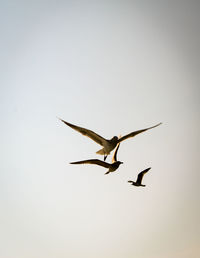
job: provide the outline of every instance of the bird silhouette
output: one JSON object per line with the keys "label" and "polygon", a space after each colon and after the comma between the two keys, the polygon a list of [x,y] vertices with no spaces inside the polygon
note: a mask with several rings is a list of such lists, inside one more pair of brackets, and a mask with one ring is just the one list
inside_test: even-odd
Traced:
{"label": "bird silhouette", "polygon": [[147,185],[143,185],[142,182],[142,181],[144,174],[148,172],[151,168],[150,166],[149,168],[148,168],[144,170],[138,174],[137,181],[136,182],[129,180],[128,182],[135,186],[141,186],[145,187]]}
{"label": "bird silhouette", "polygon": [[105,174],[110,174],[108,173],[113,172],[118,169],[118,167],[122,164],[124,163],[120,161],[117,161],[117,154],[120,144],[121,143],[118,143],[117,148],[115,150],[114,154],[112,158],[112,163],[108,163],[104,161],[102,161],[98,159],[92,159],[80,161],[74,162],[69,163],[72,164],[93,164],[98,165],[109,169],[108,170]]}
{"label": "bird silhouette", "polygon": [[104,147],[95,153],[98,153],[96,154],[104,155],[104,162],[110,153],[117,145],[119,143],[127,139],[135,136],[150,129],[154,128],[162,124],[162,123],[157,124],[151,127],[135,131],[128,134],[120,138],[116,136],[112,137],[109,141],[109,139],[106,139],[94,132],[88,129],[74,125],[59,118],[61,121],[73,129],[84,135],[88,137],[94,141],[98,144]]}

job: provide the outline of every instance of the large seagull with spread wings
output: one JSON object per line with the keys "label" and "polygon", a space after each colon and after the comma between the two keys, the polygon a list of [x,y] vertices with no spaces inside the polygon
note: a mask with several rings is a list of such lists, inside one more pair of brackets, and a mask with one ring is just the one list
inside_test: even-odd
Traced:
{"label": "large seagull with spread wings", "polygon": [[84,135],[88,137],[94,141],[98,144],[104,147],[95,153],[98,153],[96,154],[104,155],[104,162],[106,159],[107,155],[109,155],[112,150],[117,146],[117,144],[129,138],[133,137],[150,129],[154,128],[158,126],[163,123],[161,123],[157,124],[151,127],[135,131],[128,134],[122,137],[119,137],[115,136],[109,140],[104,138],[91,130],[81,127],[74,125],[59,118],[61,121],[73,129]]}

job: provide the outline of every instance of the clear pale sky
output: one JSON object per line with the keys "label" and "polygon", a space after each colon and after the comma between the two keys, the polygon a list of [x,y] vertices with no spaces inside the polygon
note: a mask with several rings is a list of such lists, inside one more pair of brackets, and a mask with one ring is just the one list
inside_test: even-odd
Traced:
{"label": "clear pale sky", "polygon": [[[75,1],[21,1],[1,1],[0,15],[1,25],[1,50],[0,103],[1,125],[0,178],[0,227],[0,257],[5,258],[148,258],[200,258],[200,205],[199,136],[200,126],[199,101],[200,1],[194,1]],[[139,135],[122,143],[119,149],[118,158],[125,163],[115,172],[105,176],[106,169],[92,165],[70,165],[69,162],[85,159],[102,158],[94,153],[101,147],[60,122],[57,116],[72,123],[91,129],[108,139],[115,135],[121,135],[162,122],[161,126]],[[145,176],[143,182],[147,187],[136,188],[128,184],[126,180],[135,180],[138,173],[148,167],[153,167]]]}

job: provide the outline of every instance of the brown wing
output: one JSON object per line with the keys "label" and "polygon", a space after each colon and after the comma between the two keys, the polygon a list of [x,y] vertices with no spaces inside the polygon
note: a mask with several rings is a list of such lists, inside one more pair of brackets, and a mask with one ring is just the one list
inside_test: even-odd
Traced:
{"label": "brown wing", "polygon": [[59,118],[61,121],[73,129],[77,131],[83,135],[88,137],[97,143],[102,146],[104,146],[104,144],[106,141],[106,139],[105,139],[99,135],[92,131],[88,129],[77,126],[67,122]]}
{"label": "brown wing", "polygon": [[117,160],[117,154],[120,144],[119,142],[118,144],[113,155],[112,159],[112,163],[116,162]]}
{"label": "brown wing", "polygon": [[124,141],[125,140],[131,137],[137,136],[136,135],[146,131],[150,129],[154,128],[162,124],[163,123],[160,123],[156,125],[148,128],[135,131],[128,134],[124,136],[119,139],[118,138],[118,142]]}
{"label": "brown wing", "polygon": [[137,179],[136,183],[141,184],[144,174],[148,172],[151,168],[148,168],[139,173]]}
{"label": "brown wing", "polygon": [[93,164],[105,167],[105,168],[109,168],[110,164],[105,162],[98,159],[89,159],[91,160],[86,160],[74,162],[69,163],[72,164]]}

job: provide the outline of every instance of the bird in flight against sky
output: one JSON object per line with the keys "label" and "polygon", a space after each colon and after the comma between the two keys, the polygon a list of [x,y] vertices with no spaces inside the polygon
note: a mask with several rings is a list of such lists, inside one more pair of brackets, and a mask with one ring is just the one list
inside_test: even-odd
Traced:
{"label": "bird in flight against sky", "polygon": [[116,148],[112,159],[112,163],[108,163],[104,161],[102,161],[98,159],[83,160],[83,161],[72,162],[69,164],[93,164],[98,165],[109,169],[108,170],[105,174],[107,174],[111,172],[113,172],[118,169],[118,167],[122,164],[124,163],[120,161],[117,161],[117,154],[119,147],[120,143],[118,143],[117,148]]}
{"label": "bird in flight against sky", "polygon": [[148,172],[151,168],[150,166],[149,168],[148,168],[144,170],[138,174],[137,181],[136,182],[129,180],[128,182],[135,186],[141,186],[145,187],[147,185],[143,185],[142,182],[142,181],[144,174]]}
{"label": "bird in flight against sky", "polygon": [[59,118],[61,121],[73,129],[84,135],[88,137],[94,141],[98,144],[104,147],[95,153],[98,153],[96,154],[104,155],[104,162],[106,159],[107,155],[109,155],[112,150],[117,146],[117,144],[129,138],[136,136],[136,135],[158,126],[163,123],[161,123],[157,124],[151,127],[135,131],[128,134],[120,138],[116,136],[115,136],[109,140],[110,139],[106,139],[94,132],[88,129],[77,126],[63,120]]}

